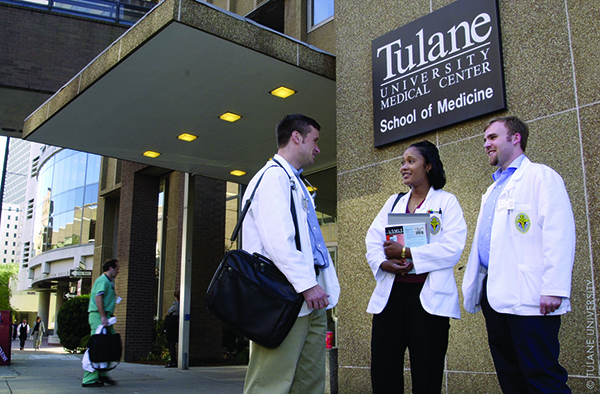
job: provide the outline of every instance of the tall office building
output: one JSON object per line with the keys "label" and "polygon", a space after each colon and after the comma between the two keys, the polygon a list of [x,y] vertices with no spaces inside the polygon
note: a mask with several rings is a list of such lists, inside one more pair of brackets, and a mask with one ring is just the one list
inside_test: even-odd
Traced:
{"label": "tall office building", "polygon": [[20,250],[23,226],[23,214],[27,185],[27,175],[29,163],[30,149],[31,143],[17,138],[7,138],[8,150],[8,155],[6,163],[4,191],[1,217],[0,224],[0,263],[20,262]]}
{"label": "tall office building", "polygon": [[19,263],[21,233],[22,227],[21,222],[22,224],[22,210],[19,205],[6,203],[3,203],[0,221],[0,263]]}
{"label": "tall office building", "polygon": [[[8,152],[5,171],[5,178],[2,209],[0,220],[0,254],[0,263],[15,263],[21,266],[22,246],[22,239],[25,215],[24,216],[28,174],[30,151],[32,143],[18,138],[7,138]],[[15,317],[16,321],[26,317],[29,321],[37,315],[37,293],[29,291],[18,291],[18,280],[11,282],[12,296],[10,305],[19,311]]]}
{"label": "tall office building", "polygon": [[9,146],[3,202],[10,204],[22,204],[25,200],[27,184],[27,171],[29,163],[29,157],[31,142],[15,138],[10,138],[6,141]]}

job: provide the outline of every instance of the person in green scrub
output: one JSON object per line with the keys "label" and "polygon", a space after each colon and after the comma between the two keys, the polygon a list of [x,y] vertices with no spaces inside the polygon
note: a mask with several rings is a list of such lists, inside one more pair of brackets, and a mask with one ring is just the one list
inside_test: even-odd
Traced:
{"label": "person in green scrub", "polygon": [[[112,333],[114,333],[114,327],[108,323],[108,319],[113,316],[116,302],[116,295],[114,286],[114,282],[119,270],[119,262],[115,259],[109,259],[103,263],[103,273],[94,283],[91,292],[88,310],[89,314],[89,322],[92,336],[96,331],[99,325],[103,325]],[[85,371],[82,384],[82,387],[100,387],[106,384],[116,385],[116,382],[106,375],[106,372],[99,371],[91,372]]]}

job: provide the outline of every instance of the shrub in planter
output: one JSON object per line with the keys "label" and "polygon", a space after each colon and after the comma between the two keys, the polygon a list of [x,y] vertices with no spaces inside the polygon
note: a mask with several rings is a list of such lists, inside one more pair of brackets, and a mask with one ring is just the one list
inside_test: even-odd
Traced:
{"label": "shrub in planter", "polygon": [[83,338],[90,335],[90,327],[88,321],[88,309],[90,294],[74,297],[65,302],[60,309],[57,315],[57,323],[58,327],[57,332],[62,346],[68,350],[75,351],[80,347]]}

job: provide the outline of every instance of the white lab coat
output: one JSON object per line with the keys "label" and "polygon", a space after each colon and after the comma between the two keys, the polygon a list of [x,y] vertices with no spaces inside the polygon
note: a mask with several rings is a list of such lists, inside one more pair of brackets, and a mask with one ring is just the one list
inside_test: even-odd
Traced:
{"label": "white lab coat", "polygon": [[[434,213],[441,222],[441,229],[437,234],[430,237],[430,244],[411,248],[414,268],[417,274],[429,273],[420,294],[420,300],[423,307],[428,313],[435,315],[456,318],[460,318],[460,312],[457,287],[454,277],[454,266],[459,260],[465,245],[467,230],[462,210],[455,196],[447,192],[430,188],[425,200],[415,213],[424,213],[430,210],[438,212],[441,208],[442,214]],[[385,241],[385,228],[388,224],[388,215],[397,196],[393,195],[388,199],[368,230],[365,242],[367,247],[366,257],[377,282],[367,309],[368,313],[377,314],[381,313],[387,304],[396,275],[381,270],[379,265],[386,260],[383,245]],[[392,212],[405,214],[411,191],[400,199]]]}
{"label": "white lab coat", "polygon": [[[465,308],[468,312],[475,313],[481,309],[482,282],[487,273],[487,294],[491,308],[500,313],[519,315],[540,315],[540,295],[546,295],[563,297],[562,306],[551,315],[563,314],[570,311],[570,300],[571,279],[575,250],[575,225],[570,201],[563,181],[559,174],[545,165],[533,163],[526,157],[520,166],[510,178],[498,199],[491,236],[489,272],[479,264],[478,240],[481,215],[484,205],[493,188],[493,183],[482,198],[480,212],[462,287]],[[530,220],[530,229],[525,232],[519,231],[515,221],[524,212]]]}
{"label": "white lab coat", "polygon": [[[329,267],[320,271],[317,278],[314,268],[314,263],[308,225],[307,209],[302,206],[306,203],[315,205],[311,198],[307,200],[299,182],[289,164],[283,157],[275,154],[274,158],[285,167],[285,171],[275,161],[269,161],[251,180],[242,201],[245,203],[254,189],[257,181],[265,171],[265,174],[260,183],[242,226],[242,248],[250,253],[257,252],[269,258],[287,278],[295,289],[299,293],[320,284],[329,296],[329,304],[328,309],[333,308],[338,302],[340,290],[339,284],[333,263],[330,258]],[[298,221],[301,251],[297,250],[295,240],[295,231],[290,208],[290,177],[294,185],[293,196]],[[305,316],[312,312],[305,302],[298,316]]]}

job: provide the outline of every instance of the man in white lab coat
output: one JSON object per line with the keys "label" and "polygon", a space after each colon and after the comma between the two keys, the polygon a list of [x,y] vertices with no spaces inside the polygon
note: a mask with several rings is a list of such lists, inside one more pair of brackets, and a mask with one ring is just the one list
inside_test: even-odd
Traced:
{"label": "man in white lab coat", "polygon": [[[327,322],[326,311],[336,305],[339,295],[339,285],[335,270],[323,239],[316,215],[314,203],[301,177],[302,168],[314,163],[315,156],[320,152],[318,145],[320,126],[315,120],[300,114],[285,116],[276,127],[278,152],[250,181],[243,201],[247,200],[262,176],[261,180],[242,226],[242,248],[251,253],[257,252],[268,257],[287,278],[297,292],[303,294],[305,302],[291,331],[279,347],[271,350],[251,341],[250,358],[244,388],[244,394],[285,393],[322,394],[325,389],[325,346]],[[296,214],[298,227],[296,231],[291,208],[292,203]]]}
{"label": "man in white lab coat", "polygon": [[485,127],[484,146],[491,165],[501,167],[494,174],[494,182],[483,196],[473,243],[462,286],[465,309],[473,314],[482,309],[485,317],[490,348],[502,390],[506,393],[572,393],[567,385],[567,371],[558,363],[559,349],[558,334],[562,315],[570,311],[571,278],[575,251],[575,228],[571,204],[563,181],[559,174],[545,165],[533,163],[524,155],[529,131],[528,126],[516,117],[493,118]]}

